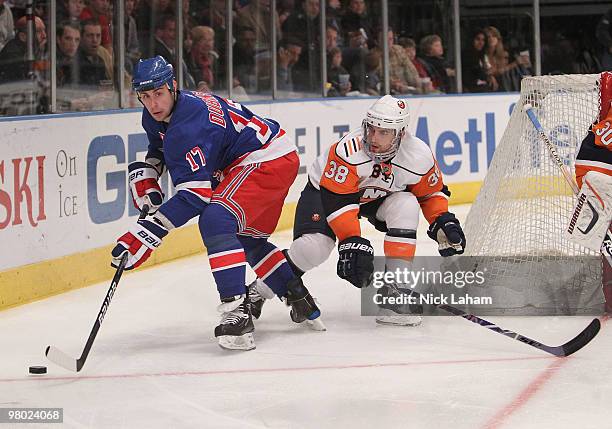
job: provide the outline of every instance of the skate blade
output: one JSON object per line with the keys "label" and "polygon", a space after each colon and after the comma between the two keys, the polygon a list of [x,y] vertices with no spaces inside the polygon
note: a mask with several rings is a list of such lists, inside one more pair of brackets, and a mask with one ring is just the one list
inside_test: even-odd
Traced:
{"label": "skate blade", "polygon": [[327,331],[326,327],[322,321],[320,317],[317,318],[313,320],[306,320],[307,325],[313,330],[318,331]]}
{"label": "skate blade", "polygon": [[242,350],[246,351],[251,350],[256,348],[254,337],[252,333],[247,333],[241,336],[231,336],[227,335],[218,337],[218,343],[221,348],[229,350]]}
{"label": "skate blade", "polygon": [[378,316],[375,323],[383,325],[402,326],[406,326],[415,327],[421,325],[422,321],[422,316]]}

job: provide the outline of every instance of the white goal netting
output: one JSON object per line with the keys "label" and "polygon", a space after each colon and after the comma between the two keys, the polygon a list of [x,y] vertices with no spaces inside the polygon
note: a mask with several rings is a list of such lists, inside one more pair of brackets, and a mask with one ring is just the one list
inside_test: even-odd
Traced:
{"label": "white goal netting", "polygon": [[465,228],[467,240],[466,255],[475,256],[480,269],[487,269],[487,284],[492,294],[497,296],[498,307],[519,312],[530,308],[529,314],[547,313],[560,314],[572,314],[591,311],[603,302],[601,291],[601,268],[598,254],[569,242],[563,234],[573,210],[574,198],[572,192],[522,108],[527,103],[532,105],[549,138],[555,145],[560,156],[573,173],[576,152],[592,123],[597,121],[600,110],[600,75],[561,75],[524,78],[521,93],[502,138],[496,150],[481,190],[468,215]]}

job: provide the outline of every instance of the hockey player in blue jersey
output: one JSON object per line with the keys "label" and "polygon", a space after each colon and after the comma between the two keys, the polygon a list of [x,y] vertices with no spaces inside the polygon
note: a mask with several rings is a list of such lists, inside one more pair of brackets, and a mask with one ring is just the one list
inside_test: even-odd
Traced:
{"label": "hockey player in blue jersey", "polygon": [[[117,240],[117,244],[112,251],[113,265],[117,266],[123,254],[128,251],[127,269],[136,268],[145,261],[171,229],[181,226],[194,217],[199,217],[199,228],[208,253],[209,261],[221,300],[221,322],[214,330],[220,346],[228,349],[249,350],[254,348],[251,300],[245,282],[247,262],[272,291],[291,307],[291,319],[298,323],[306,321],[315,329],[323,329],[319,309],[300,278],[294,275],[282,252],[267,240],[277,224],[285,197],[297,174],[299,162],[295,147],[276,121],[259,117],[243,106],[213,94],[178,90],[171,65],[161,56],[139,61],[134,71],[133,88],[143,106],[142,125],[150,141],[145,162],[134,162],[129,165],[129,184],[135,206],[140,209],[146,204],[150,207],[149,216],[139,221]],[[167,169],[177,192],[165,202],[157,180]]]}

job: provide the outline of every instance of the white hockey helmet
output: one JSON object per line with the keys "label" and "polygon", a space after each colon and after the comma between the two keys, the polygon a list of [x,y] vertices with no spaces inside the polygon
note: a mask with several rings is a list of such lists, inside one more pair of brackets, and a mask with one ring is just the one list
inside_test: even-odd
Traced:
{"label": "white hockey helmet", "polygon": [[[362,123],[364,148],[369,157],[376,162],[386,162],[393,158],[397,152],[401,140],[409,123],[409,114],[408,107],[405,101],[395,98],[390,95],[385,95],[370,106]],[[373,126],[388,129],[392,129],[395,133],[393,141],[390,149],[383,153],[375,153],[371,151],[370,145],[367,139],[369,126]]]}

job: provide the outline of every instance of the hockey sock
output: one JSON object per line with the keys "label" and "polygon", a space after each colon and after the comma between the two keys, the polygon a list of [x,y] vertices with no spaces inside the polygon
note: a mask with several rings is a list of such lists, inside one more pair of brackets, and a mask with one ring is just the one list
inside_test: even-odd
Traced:
{"label": "hockey sock", "polygon": [[200,217],[199,224],[204,243],[207,248],[210,265],[221,298],[225,298],[244,294],[246,289],[245,283],[246,271],[246,259],[245,252],[236,234],[237,230],[237,223],[233,215],[220,205],[211,204],[204,211]]}
{"label": "hockey sock", "polygon": [[412,229],[408,229],[390,228],[385,236],[384,243],[384,252],[386,257],[389,258],[410,260],[414,257],[416,250],[416,231]]}
{"label": "hockey sock", "polygon": [[279,297],[286,295],[288,282],[296,277],[281,250],[264,238],[255,238],[244,236],[240,236],[240,241],[246,250],[247,260],[259,278]]}

